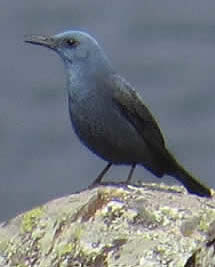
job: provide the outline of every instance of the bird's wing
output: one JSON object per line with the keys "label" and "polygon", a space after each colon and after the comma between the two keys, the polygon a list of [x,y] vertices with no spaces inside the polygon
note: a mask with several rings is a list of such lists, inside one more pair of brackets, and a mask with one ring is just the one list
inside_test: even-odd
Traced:
{"label": "bird's wing", "polygon": [[131,85],[127,83],[124,79],[117,75],[114,75],[113,84],[112,89],[113,87],[113,101],[119,109],[122,115],[128,119],[131,124],[135,127],[138,132],[149,146],[150,148],[155,150],[155,152],[161,152],[158,154],[164,154],[166,152],[164,139],[157,123],[148,109],[143,102],[139,94],[133,89]]}
{"label": "bird's wing", "polygon": [[113,102],[119,110],[124,117],[134,126],[137,131],[142,137],[152,153],[155,159],[159,165],[160,169],[157,169],[158,172],[153,172],[158,176],[162,177],[163,174],[168,174],[174,177],[183,183],[189,192],[196,194],[200,196],[204,196],[211,197],[211,192],[209,188],[203,184],[197,179],[191,175],[179,164],[171,153],[165,148],[165,144],[161,132],[157,123],[148,109],[144,104],[141,98],[135,90],[124,80],[118,76],[114,76],[112,88]]}

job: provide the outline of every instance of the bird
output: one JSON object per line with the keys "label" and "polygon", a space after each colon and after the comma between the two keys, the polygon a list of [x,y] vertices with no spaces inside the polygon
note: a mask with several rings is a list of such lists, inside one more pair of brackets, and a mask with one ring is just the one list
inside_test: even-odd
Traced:
{"label": "bird", "polygon": [[101,184],[102,179],[112,165],[127,165],[131,167],[126,182],[130,184],[136,165],[142,166],[156,176],[160,178],[166,175],[171,176],[182,183],[189,193],[204,197],[211,197],[212,195],[210,188],[202,183],[199,179],[190,174],[176,159],[169,151],[166,146],[162,133],[157,122],[154,118],[148,107],[144,103],[143,99],[134,87],[115,71],[109,59],[94,37],[83,31],[71,30],[52,35],[31,35],[25,36],[25,42],[45,47],[55,51],[63,61],[66,75],[66,87],[70,118],[74,131],[82,143],[95,154],[107,162],[105,167],[98,175],[92,184],[95,186]]}

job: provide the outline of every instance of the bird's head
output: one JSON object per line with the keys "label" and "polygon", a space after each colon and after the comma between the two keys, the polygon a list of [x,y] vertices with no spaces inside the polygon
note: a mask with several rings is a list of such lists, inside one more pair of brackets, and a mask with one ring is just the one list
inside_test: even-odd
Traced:
{"label": "bird's head", "polygon": [[93,37],[88,34],[84,32],[78,31],[68,31],[51,36],[37,35],[33,35],[26,37],[25,42],[46,47],[51,49],[55,51],[62,58],[66,65],[84,65],[88,68],[93,68],[94,65],[98,67],[103,64],[109,65],[108,61],[102,50],[97,42]]}

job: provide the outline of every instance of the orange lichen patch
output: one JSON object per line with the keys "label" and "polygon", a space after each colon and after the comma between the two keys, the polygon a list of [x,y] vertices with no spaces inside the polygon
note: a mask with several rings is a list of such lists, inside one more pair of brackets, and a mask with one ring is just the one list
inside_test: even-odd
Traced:
{"label": "orange lichen patch", "polygon": [[89,220],[95,216],[96,212],[100,210],[112,200],[118,198],[122,199],[126,193],[121,190],[117,189],[113,190],[107,190],[106,188],[102,188],[98,190],[96,195],[95,195],[89,200],[87,204],[83,205],[73,216],[72,218],[72,222],[77,221],[79,218],[81,222],[85,222]]}

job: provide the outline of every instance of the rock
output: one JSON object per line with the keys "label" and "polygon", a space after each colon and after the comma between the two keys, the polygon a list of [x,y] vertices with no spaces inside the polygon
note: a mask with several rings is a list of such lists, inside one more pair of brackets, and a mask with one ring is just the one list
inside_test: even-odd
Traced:
{"label": "rock", "polygon": [[[51,201],[44,205],[36,208],[0,225],[0,266],[9,267],[15,266],[22,267],[34,266],[42,267],[139,267],[168,266],[172,267],[191,266],[199,266],[204,267],[215,266],[214,251],[214,239],[208,233],[214,234],[213,228],[215,217],[215,199],[201,198],[187,193],[179,186],[168,186],[160,184],[128,185],[104,185],[55,200]],[[197,254],[201,258],[207,254],[207,265],[193,265],[192,258]],[[213,253],[199,254],[198,253],[208,247],[213,248]]]}
{"label": "rock", "polygon": [[208,240],[196,250],[188,260],[185,266],[186,267],[202,267],[200,266],[214,267],[215,265],[215,221],[214,221],[209,225],[208,236]]}

